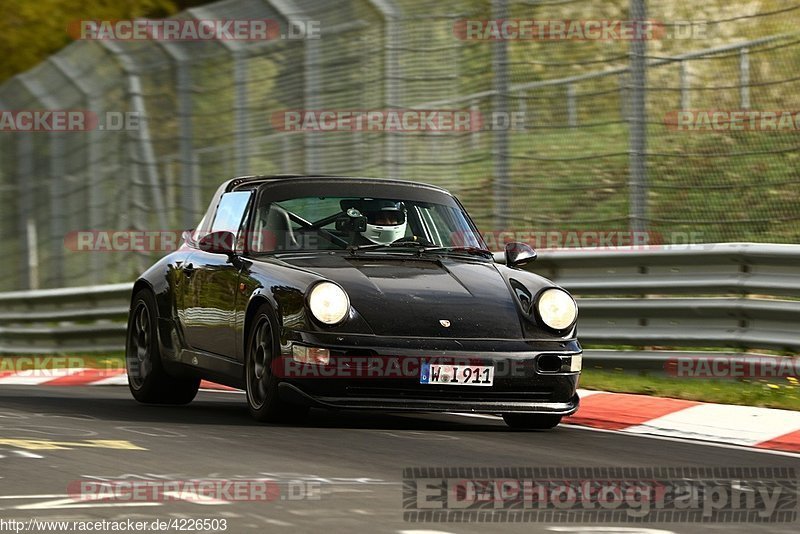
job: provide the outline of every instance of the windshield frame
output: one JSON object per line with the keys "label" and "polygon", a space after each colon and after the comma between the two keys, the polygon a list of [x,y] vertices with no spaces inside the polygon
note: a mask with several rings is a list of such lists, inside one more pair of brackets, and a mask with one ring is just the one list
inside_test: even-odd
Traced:
{"label": "windshield frame", "polygon": [[[316,178],[297,178],[289,180],[279,180],[272,182],[265,182],[258,187],[246,227],[248,232],[254,231],[256,207],[267,203],[276,203],[299,198],[327,197],[345,198],[349,197],[384,198],[395,198],[410,202],[420,202],[437,204],[457,210],[461,215],[468,228],[483,250],[487,250],[486,243],[466,210],[457,198],[445,190],[424,184],[377,179],[345,178],[330,179]],[[247,245],[243,251],[246,256],[257,257],[297,254],[342,253],[353,254],[357,252],[370,254],[415,255],[420,256],[423,252],[419,246],[400,247],[380,247],[373,250],[359,250],[355,247],[344,247],[340,249],[306,249],[254,251]],[[443,247],[434,244],[430,253],[476,258],[481,257],[462,249],[471,249],[475,247]],[[330,217],[317,221],[307,221],[298,215],[293,213],[294,218],[312,226]],[[320,232],[329,233],[325,228],[318,228]],[[332,233],[331,238],[340,239]],[[448,248],[454,248],[458,250],[444,250]]]}

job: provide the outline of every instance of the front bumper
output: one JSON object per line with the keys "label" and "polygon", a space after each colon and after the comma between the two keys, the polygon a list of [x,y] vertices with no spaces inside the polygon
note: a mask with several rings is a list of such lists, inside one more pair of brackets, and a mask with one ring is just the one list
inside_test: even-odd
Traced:
{"label": "front bumper", "polygon": [[469,400],[425,399],[410,397],[370,397],[366,398],[348,397],[314,396],[304,392],[297,386],[283,382],[279,386],[280,398],[290,403],[329,409],[345,409],[399,411],[436,412],[508,413],[547,414],[565,416],[574,414],[580,405],[577,393],[567,402],[539,402],[480,400]]}
{"label": "front bumper", "polygon": [[[532,413],[568,416],[578,409],[579,401],[576,391],[580,372],[570,372],[571,357],[583,354],[578,341],[525,340],[388,338],[373,336],[349,336],[289,331],[282,341],[282,360],[293,363],[291,353],[293,344],[330,349],[331,361],[327,367],[296,363],[294,369],[299,372],[282,374],[278,395],[288,402],[333,409],[369,409],[399,411],[450,411],[484,413]],[[421,384],[419,377],[419,365],[424,362],[462,363],[466,361],[471,365],[493,366],[495,370],[494,385],[485,387],[460,385]],[[542,371],[539,358],[555,356],[562,358],[563,366],[556,371]],[[396,373],[368,372],[358,365],[368,366],[376,361],[384,369],[394,369]]]}

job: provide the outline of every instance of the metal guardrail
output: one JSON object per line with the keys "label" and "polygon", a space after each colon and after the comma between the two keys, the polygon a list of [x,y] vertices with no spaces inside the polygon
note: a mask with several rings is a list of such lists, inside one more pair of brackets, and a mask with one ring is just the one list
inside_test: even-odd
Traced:
{"label": "metal guardrail", "polygon": [[[586,353],[587,365],[658,369],[677,353],[646,350],[661,347],[688,349],[717,347],[739,353],[755,350],[800,351],[800,245],[710,244],[697,245],[542,251],[538,260],[528,265],[527,269],[552,279],[575,294],[580,307],[579,334],[585,346],[636,346],[636,351],[590,350]],[[102,286],[0,293],[0,353],[13,354],[67,352],[102,352],[123,350],[126,318],[131,283]],[[709,353],[679,352],[684,355]],[[504,261],[501,253],[495,259]]]}
{"label": "metal guardrail", "polygon": [[584,249],[543,254],[541,260],[531,264],[531,269],[551,278],[577,296],[580,308],[579,333],[584,343],[595,345],[614,345],[688,347],[722,347],[740,350],[763,349],[782,351],[797,351],[800,347],[800,300],[790,300],[800,298],[800,245],[711,244],[608,250]]}
{"label": "metal guardrail", "polygon": [[0,354],[42,354],[66,352],[118,352],[123,350],[132,282],[109,285],[0,293]]}

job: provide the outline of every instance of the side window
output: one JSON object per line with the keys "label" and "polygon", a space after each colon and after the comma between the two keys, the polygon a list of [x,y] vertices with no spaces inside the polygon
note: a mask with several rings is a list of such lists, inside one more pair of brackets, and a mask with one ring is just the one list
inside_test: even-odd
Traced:
{"label": "side window", "polygon": [[249,191],[231,192],[223,195],[218,206],[210,231],[212,232],[221,231],[229,231],[235,234],[239,231],[245,215],[251,195]]}
{"label": "side window", "polygon": [[209,232],[226,231],[232,232],[237,238],[236,250],[242,250],[244,234],[243,229],[246,222],[250,198],[252,196],[250,191],[228,192],[221,197]]}

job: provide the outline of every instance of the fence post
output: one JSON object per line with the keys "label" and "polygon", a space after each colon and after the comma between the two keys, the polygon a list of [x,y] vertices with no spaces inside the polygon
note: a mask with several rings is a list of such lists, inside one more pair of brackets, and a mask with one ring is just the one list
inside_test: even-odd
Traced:
{"label": "fence post", "polygon": [[[102,132],[96,128],[87,133],[88,143],[86,161],[88,211],[87,216],[88,230],[99,230],[101,222],[101,207],[107,200],[101,193],[101,174],[98,163],[103,158],[100,143]],[[104,108],[103,95],[94,91],[85,78],[80,75],[69,63],[59,56],[51,56],[48,60],[83,96],[89,111],[99,117]],[[91,253],[88,260],[89,270],[88,280],[96,280],[105,269],[106,259],[106,254],[98,253]]]}
{"label": "fence post", "polygon": [[48,269],[47,284],[52,287],[60,287],[64,286],[65,259],[64,254],[64,240],[65,232],[68,228],[67,217],[64,208],[65,203],[64,194],[64,181],[66,177],[64,161],[64,132],[50,132],[50,145],[49,191],[50,199],[50,231],[49,242],[50,254]]}
{"label": "fence post", "polygon": [[[504,128],[497,128],[492,130],[492,155],[494,171],[493,196],[494,204],[493,209],[495,228],[506,228],[508,222],[510,185],[509,172],[509,131]],[[492,64],[493,78],[492,82],[493,98],[492,112],[502,117],[509,117],[508,96],[508,58],[507,43],[504,39],[492,41]],[[492,20],[508,19],[507,0],[492,0]]]}
{"label": "fence post", "polygon": [[184,56],[177,60],[177,91],[179,123],[179,148],[181,163],[181,219],[182,231],[193,228],[200,211],[200,195],[194,151],[193,112],[191,67]]}
{"label": "fence post", "polygon": [[619,81],[620,116],[623,121],[628,121],[630,109],[628,103],[630,77],[628,73],[622,72],[619,76],[618,83]]}
{"label": "fence post", "polygon": [[751,105],[750,98],[750,71],[749,48],[742,48],[740,51],[740,100],[742,109],[750,109]]}
{"label": "fence post", "polygon": [[689,110],[691,106],[690,77],[686,61],[680,61],[680,79],[681,101],[681,110]]}
{"label": "fence post", "polygon": [[630,19],[636,22],[637,32],[631,41],[630,50],[631,91],[629,121],[630,149],[630,160],[629,195],[630,199],[629,230],[633,232],[644,232],[647,227],[647,191],[646,158],[647,143],[646,136],[647,119],[646,100],[647,61],[646,33],[647,17],[645,0],[630,0]]}
{"label": "fence post", "polygon": [[[398,50],[399,45],[398,26],[399,11],[392,0],[370,0],[371,4],[380,12],[384,20],[384,104],[387,109],[400,108],[400,94],[398,76],[400,69]],[[401,178],[402,166],[399,162],[402,137],[398,136],[396,132],[386,131],[385,135],[384,156],[387,168],[388,177],[395,179]]]}
{"label": "fence post", "polygon": [[[304,42],[304,74],[305,78],[304,93],[304,105],[306,110],[319,110],[319,46],[316,40],[310,39]],[[304,141],[305,163],[305,172],[312,175],[319,172],[318,167],[318,145],[316,132],[308,132],[303,137]]]}
{"label": "fence post", "polygon": [[180,230],[184,231],[193,228],[201,209],[199,200],[200,194],[194,155],[193,110],[191,61],[180,45],[156,40],[155,44],[163,49],[176,65],[175,84],[177,107],[179,158],[181,167],[180,188],[180,215],[177,223],[181,226]]}
{"label": "fence post", "polygon": [[23,248],[24,252],[21,256],[21,278],[28,289],[38,289],[39,285],[38,272],[38,246],[35,234],[35,220],[32,216],[33,212],[33,158],[32,133],[19,131],[16,135],[17,180],[19,199],[19,219],[18,226],[20,235],[25,236]]}
{"label": "fence post", "polygon": [[250,173],[249,167],[247,144],[248,133],[247,130],[247,105],[248,107],[247,82],[248,74],[247,69],[246,56],[243,50],[237,47],[233,51],[235,101],[234,102],[235,172],[237,176],[242,176]]}
{"label": "fence post", "polygon": [[[166,229],[166,222],[165,203],[159,183],[157,163],[150,135],[149,122],[138,69],[135,61],[122,47],[119,43],[108,40],[98,40],[97,42],[103,46],[115,57],[119,59],[121,67],[127,78],[127,93],[131,110],[139,117],[139,127],[137,133],[137,142],[146,171],[150,190],[150,198],[160,229]],[[139,230],[145,229],[145,224],[140,223]],[[138,168],[138,161],[135,161],[134,167]],[[144,209],[145,205],[141,205],[138,209]],[[134,181],[138,182],[135,176]]]}
{"label": "fence post", "polygon": [[[49,195],[49,210],[48,219],[50,223],[49,242],[50,256],[49,254],[47,284],[56,287],[64,286],[64,232],[68,226],[64,210],[64,181],[65,177],[64,164],[64,143],[63,132],[52,131],[47,134],[49,142],[49,165],[47,194]],[[62,107],[56,99],[36,81],[29,79],[28,75],[24,74],[18,78],[22,86],[40,103],[47,109],[56,110]]]}
{"label": "fence post", "polygon": [[568,126],[572,128],[577,127],[577,115],[576,92],[574,84],[567,84],[567,106]]}

